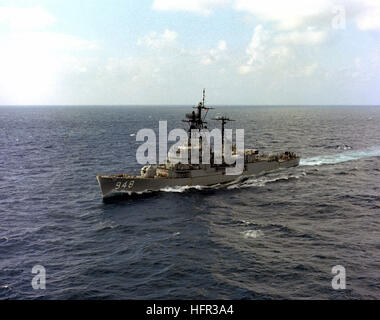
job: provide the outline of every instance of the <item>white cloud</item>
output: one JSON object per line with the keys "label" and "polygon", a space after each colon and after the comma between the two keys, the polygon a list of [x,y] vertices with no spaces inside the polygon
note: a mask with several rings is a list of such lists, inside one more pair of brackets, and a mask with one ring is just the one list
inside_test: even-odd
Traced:
{"label": "white cloud", "polygon": [[357,25],[360,30],[380,30],[380,2],[377,0],[353,0],[355,9],[357,10],[357,15],[356,13],[355,21]]}
{"label": "white cloud", "polygon": [[0,23],[6,23],[10,27],[14,29],[38,29],[43,28],[50,24],[54,23],[56,21],[55,17],[43,9],[39,8],[18,8],[4,7],[0,7]]}
{"label": "white cloud", "polygon": [[297,27],[311,18],[319,15],[328,13],[331,17],[331,10],[332,0],[290,0],[286,1],[280,0],[267,0],[263,1],[245,0],[158,0],[154,0],[152,8],[157,10],[178,11],[185,11],[200,14],[207,16],[211,14],[214,9],[229,6],[238,11],[248,12],[264,20],[278,23],[278,27],[287,29]]}
{"label": "white cloud", "polygon": [[52,99],[58,83],[64,75],[76,73],[82,73],[87,71],[86,58],[79,58],[74,56],[76,52],[100,49],[96,42],[83,39],[75,36],[59,33],[44,31],[30,31],[14,30],[4,36],[0,37],[1,48],[0,53],[0,89],[1,103],[12,103],[23,104],[40,103],[45,99]]}
{"label": "white cloud", "polygon": [[229,0],[154,0],[152,7],[153,9],[158,10],[181,11],[186,11],[195,13],[207,16],[211,13],[213,9],[217,8],[222,7],[232,2]]}
{"label": "white cloud", "polygon": [[307,66],[303,68],[303,75],[306,76],[310,76],[314,74],[318,68],[318,63],[311,63],[313,64],[307,65]]}
{"label": "white cloud", "polygon": [[238,72],[243,75],[250,73],[252,70],[252,66],[250,65],[243,65],[238,67]]}
{"label": "white cloud", "polygon": [[218,46],[217,48],[222,51],[226,50],[227,48],[227,46],[226,41],[222,40],[218,42]]}
{"label": "white cloud", "polygon": [[87,40],[74,36],[66,34],[43,31],[33,31],[31,32],[18,32],[12,33],[7,36],[2,38],[2,50],[24,51],[26,55],[29,50],[36,50],[41,47],[40,51],[46,51],[59,50],[63,51],[82,50],[95,50],[100,48],[97,42]]}
{"label": "white cloud", "polygon": [[246,51],[247,57],[248,55],[248,60],[246,64],[242,66],[240,66],[238,70],[240,74],[248,74],[256,68],[260,67],[264,62],[267,56],[266,51],[267,47],[267,43],[270,37],[270,33],[264,29],[262,25],[259,25],[255,27],[253,35],[251,41],[248,45]]}
{"label": "white cloud", "polygon": [[138,40],[137,44],[139,45],[143,45],[149,48],[154,49],[161,49],[168,46],[172,45],[176,40],[178,38],[178,34],[177,32],[166,29],[162,34],[160,34],[156,32],[152,32],[142,38]]}
{"label": "white cloud", "polygon": [[223,52],[227,50],[227,46],[226,41],[222,40],[221,39],[218,43],[217,47],[209,50],[202,58],[201,61],[201,63],[205,65],[209,65],[216,62],[221,60],[224,57]]}
{"label": "white cloud", "polygon": [[331,27],[332,20],[336,14],[334,11],[338,6],[344,9],[345,13],[350,20],[353,21],[360,30],[373,30],[380,29],[380,1],[376,0],[348,0],[344,1],[338,0],[267,0],[263,1],[249,0],[154,0],[152,7],[154,9],[164,11],[184,11],[209,16],[215,9],[223,7],[231,7],[237,11],[249,13],[259,19],[261,23],[272,23],[280,30],[290,30],[310,26],[318,26]]}
{"label": "white cloud", "polygon": [[321,43],[325,38],[313,29],[306,32],[296,32],[268,31],[261,24],[255,27],[252,38],[246,49],[246,62],[239,66],[237,70],[239,74],[245,75],[253,73],[257,75],[265,76],[269,75],[271,78],[275,74],[284,78],[309,77],[314,74],[318,67],[317,63],[309,61],[298,54],[297,46],[304,45],[312,45]]}
{"label": "white cloud", "polygon": [[277,23],[277,27],[281,29],[289,29],[296,28],[310,21],[310,19],[329,13],[331,16],[331,1],[327,0],[286,0],[288,1],[276,0],[254,1],[248,0],[235,0],[234,4],[235,10],[248,12],[258,17],[264,21],[274,22]]}
{"label": "white cloud", "polygon": [[253,37],[246,50],[247,55],[250,57],[248,63],[250,65],[251,65],[255,62],[259,62],[260,60],[264,59],[266,46],[266,42],[268,41],[269,37],[269,33],[268,31],[264,29],[262,25],[259,25],[255,27]]}
{"label": "white cloud", "polygon": [[309,29],[306,31],[298,31],[284,32],[277,35],[274,39],[275,43],[279,44],[308,45],[315,45],[323,43],[327,38],[327,32],[317,30]]}

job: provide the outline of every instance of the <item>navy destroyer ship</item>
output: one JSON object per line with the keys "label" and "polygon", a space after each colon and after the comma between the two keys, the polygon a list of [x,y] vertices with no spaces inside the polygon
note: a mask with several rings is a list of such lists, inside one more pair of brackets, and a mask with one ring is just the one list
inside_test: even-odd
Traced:
{"label": "navy destroyer ship", "polygon": [[[140,175],[131,175],[126,173],[106,175],[98,174],[97,179],[102,192],[103,200],[117,197],[154,191],[158,191],[169,188],[186,186],[190,187],[199,186],[209,186],[226,184],[242,178],[252,176],[259,176],[272,171],[282,168],[288,168],[298,166],[301,158],[293,152],[287,151],[282,153],[272,154],[262,154],[256,149],[245,149],[239,155],[237,154],[236,145],[232,145],[232,156],[238,156],[243,158],[244,167],[239,174],[226,174],[226,169],[232,166],[226,162],[223,154],[221,158],[223,161],[215,161],[214,153],[211,149],[210,163],[202,164],[200,160],[195,163],[191,161],[190,155],[193,148],[199,148],[199,154],[202,154],[202,143],[192,146],[190,137],[185,144],[179,147],[176,152],[169,152],[167,158],[163,164],[153,165],[146,165],[142,167]],[[201,131],[207,128],[205,119],[209,110],[214,108],[205,107],[205,90],[203,90],[203,98],[193,112],[186,114],[186,120],[181,120],[189,124],[188,132],[190,133],[195,130]],[[189,157],[187,163],[182,163],[178,161],[178,154],[181,148],[189,149]],[[217,117],[212,120],[221,121],[222,131],[222,144],[224,141],[225,124],[229,121],[234,121],[226,117]]]}

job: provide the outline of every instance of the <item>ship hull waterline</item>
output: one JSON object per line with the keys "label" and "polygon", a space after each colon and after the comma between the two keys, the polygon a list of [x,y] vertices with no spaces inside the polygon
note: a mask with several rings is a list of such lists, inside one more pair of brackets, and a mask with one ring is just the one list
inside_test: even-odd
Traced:
{"label": "ship hull waterline", "polygon": [[102,192],[103,200],[135,194],[140,194],[148,192],[157,191],[167,188],[173,188],[187,186],[210,186],[232,182],[243,176],[259,176],[278,169],[299,166],[300,158],[296,158],[291,160],[281,161],[262,161],[245,164],[246,170],[240,175],[225,175],[225,169],[215,170],[214,168],[207,170],[197,170],[199,175],[185,178],[143,178],[139,176],[117,176],[113,175],[109,176],[101,175],[97,175],[97,179]]}

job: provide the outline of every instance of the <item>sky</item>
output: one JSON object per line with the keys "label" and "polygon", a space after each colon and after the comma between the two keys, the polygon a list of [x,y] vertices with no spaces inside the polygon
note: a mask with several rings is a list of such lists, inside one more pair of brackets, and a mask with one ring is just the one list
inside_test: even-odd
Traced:
{"label": "sky", "polygon": [[201,99],[202,89],[206,87],[206,101],[210,105],[380,105],[380,0],[372,0],[188,0],[0,0],[0,105],[129,105],[144,104],[167,105],[194,105]]}

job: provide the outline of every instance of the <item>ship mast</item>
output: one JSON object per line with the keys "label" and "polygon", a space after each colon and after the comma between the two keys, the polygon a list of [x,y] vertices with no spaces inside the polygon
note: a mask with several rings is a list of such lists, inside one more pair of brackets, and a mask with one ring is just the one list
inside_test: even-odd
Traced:
{"label": "ship mast", "polygon": [[220,116],[216,118],[213,118],[213,120],[221,121],[222,129],[222,149],[223,155],[222,153],[223,164],[224,162],[224,134],[225,124],[229,121],[236,121],[234,120],[224,116]]}
{"label": "ship mast", "polygon": [[203,96],[202,105],[204,108],[205,104],[205,87],[203,90]]}
{"label": "ship mast", "polygon": [[[191,135],[191,130],[195,129],[200,131],[201,130],[205,128],[206,129],[207,128],[205,119],[209,110],[214,108],[209,107],[205,108],[205,89],[203,89],[203,93],[202,100],[198,105],[197,107],[192,107],[198,111],[196,112],[194,111],[191,113],[186,114],[186,116],[187,120],[181,120],[190,124],[189,130],[188,130]],[[203,118],[202,117],[202,110],[205,110],[206,112]]]}

